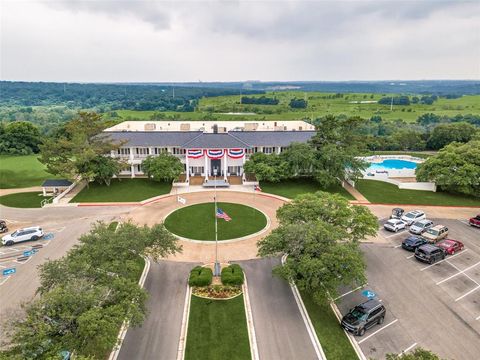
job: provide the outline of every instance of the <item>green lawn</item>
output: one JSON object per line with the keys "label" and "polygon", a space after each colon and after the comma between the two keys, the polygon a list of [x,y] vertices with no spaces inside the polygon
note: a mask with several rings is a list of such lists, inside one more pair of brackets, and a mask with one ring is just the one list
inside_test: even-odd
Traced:
{"label": "green lawn", "polygon": [[41,208],[41,201],[45,199],[42,195],[42,193],[34,192],[25,192],[23,193],[18,193],[6,195],[0,197],[0,204],[10,207],[25,208]]}
{"label": "green lawn", "polygon": [[157,182],[143,178],[139,178],[135,179],[113,179],[110,186],[96,183],[90,183],[88,188],[85,188],[71,200],[72,203],[93,202],[138,202],[153,197],[169,193],[171,189],[171,184],[169,183]]}
{"label": "green lawn", "polygon": [[314,303],[312,297],[305,293],[301,292],[302,298],[323,349],[328,360],[358,359],[357,355],[340,325],[333,311],[330,306],[320,306]]}
{"label": "green lawn", "polygon": [[13,188],[19,188],[35,186],[40,186],[45,179],[50,178],[54,178],[56,177],[46,172],[44,165],[37,160],[38,155],[14,156],[0,155],[0,188],[4,189]]}
{"label": "green lawn", "polygon": [[354,197],[343,188],[340,184],[332,186],[326,189],[322,189],[318,184],[318,183],[311,179],[296,179],[294,180],[290,180],[282,181],[278,183],[261,182],[260,186],[263,192],[268,193],[279,195],[288,198],[292,199],[301,194],[310,193],[320,191],[325,191],[331,193],[337,193],[345,197],[350,200],[354,200]]}
{"label": "green lawn", "polygon": [[480,198],[475,198],[471,196],[453,194],[442,192],[434,192],[417,190],[399,189],[395,185],[379,181],[362,179],[356,182],[356,187],[371,203],[401,204],[424,205],[438,205],[461,206],[480,206]]}
{"label": "green lawn", "polygon": [[[192,239],[212,241],[215,239],[215,217],[214,202],[193,205],[181,208],[172,213],[166,218],[164,223],[166,228],[176,235]],[[262,230],[267,225],[267,219],[261,212],[251,207],[243,205],[230,203],[223,203],[219,202],[217,206],[230,216],[232,220],[228,222],[223,219],[218,219],[218,240],[224,240],[242,237]]]}
{"label": "green lawn", "polygon": [[230,300],[212,300],[200,298],[192,296],[191,300],[185,356],[185,360],[222,360],[226,359],[233,360],[246,360],[251,358],[244,304],[243,295]]}

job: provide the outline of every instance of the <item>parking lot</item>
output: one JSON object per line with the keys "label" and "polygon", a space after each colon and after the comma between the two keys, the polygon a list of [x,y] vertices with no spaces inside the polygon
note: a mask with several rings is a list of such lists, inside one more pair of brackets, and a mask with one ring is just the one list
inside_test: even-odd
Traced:
{"label": "parking lot", "polygon": [[458,359],[477,359],[480,352],[480,230],[468,226],[465,221],[441,219],[431,219],[436,223],[449,227],[449,238],[462,241],[465,246],[464,250],[432,265],[417,261],[412,253],[401,248],[401,242],[409,235],[408,230],[392,233],[380,228],[378,236],[383,242],[361,245],[366,257],[368,283],[358,289],[343,289],[337,302],[340,311],[343,315],[352,307],[367,300],[361,293],[367,289],[376,293],[378,299],[385,304],[387,311],[384,324],[368,329],[363,337],[354,337],[367,358],[384,358],[386,353],[396,353],[407,352],[419,346],[432,350],[444,357]]}

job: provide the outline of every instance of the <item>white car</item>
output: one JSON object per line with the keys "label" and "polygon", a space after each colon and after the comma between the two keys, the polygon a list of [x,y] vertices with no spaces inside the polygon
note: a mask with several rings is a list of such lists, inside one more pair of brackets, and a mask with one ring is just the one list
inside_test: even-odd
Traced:
{"label": "white car", "polygon": [[404,214],[401,218],[401,220],[405,222],[406,224],[410,226],[411,225],[415,222],[417,221],[426,219],[426,216],[424,212],[420,210],[414,210]]}
{"label": "white car", "polygon": [[8,246],[12,245],[16,243],[31,240],[35,241],[43,237],[44,233],[42,227],[36,226],[17,230],[11,234],[2,237],[2,244]]}
{"label": "white car", "polygon": [[398,231],[406,228],[406,224],[402,220],[396,219],[390,219],[384,224],[384,228],[389,231],[395,232],[399,232]]}

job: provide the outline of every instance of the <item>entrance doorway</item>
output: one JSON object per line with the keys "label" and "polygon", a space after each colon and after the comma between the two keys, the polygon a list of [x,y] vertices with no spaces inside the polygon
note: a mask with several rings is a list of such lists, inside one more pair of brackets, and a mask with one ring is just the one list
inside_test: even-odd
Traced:
{"label": "entrance doorway", "polygon": [[211,176],[214,176],[216,170],[216,176],[221,176],[221,160],[219,159],[212,159],[211,162],[211,168],[210,166],[211,172]]}

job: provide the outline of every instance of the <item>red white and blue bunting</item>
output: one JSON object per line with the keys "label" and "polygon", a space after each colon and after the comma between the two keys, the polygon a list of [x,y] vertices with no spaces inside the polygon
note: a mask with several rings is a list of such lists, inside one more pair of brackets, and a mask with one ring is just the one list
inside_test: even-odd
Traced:
{"label": "red white and blue bunting", "polygon": [[208,157],[208,158],[213,159],[219,159],[223,157],[224,156],[225,150],[223,149],[209,149],[205,151],[207,152],[206,153]]}
{"label": "red white and blue bunting", "polygon": [[245,154],[245,149],[239,148],[235,148],[237,149],[228,149],[228,156],[233,159],[238,159],[243,158],[243,157]]}
{"label": "red white and blue bunting", "polygon": [[203,157],[204,151],[203,149],[188,149],[187,154],[188,154],[188,158],[195,159]]}

